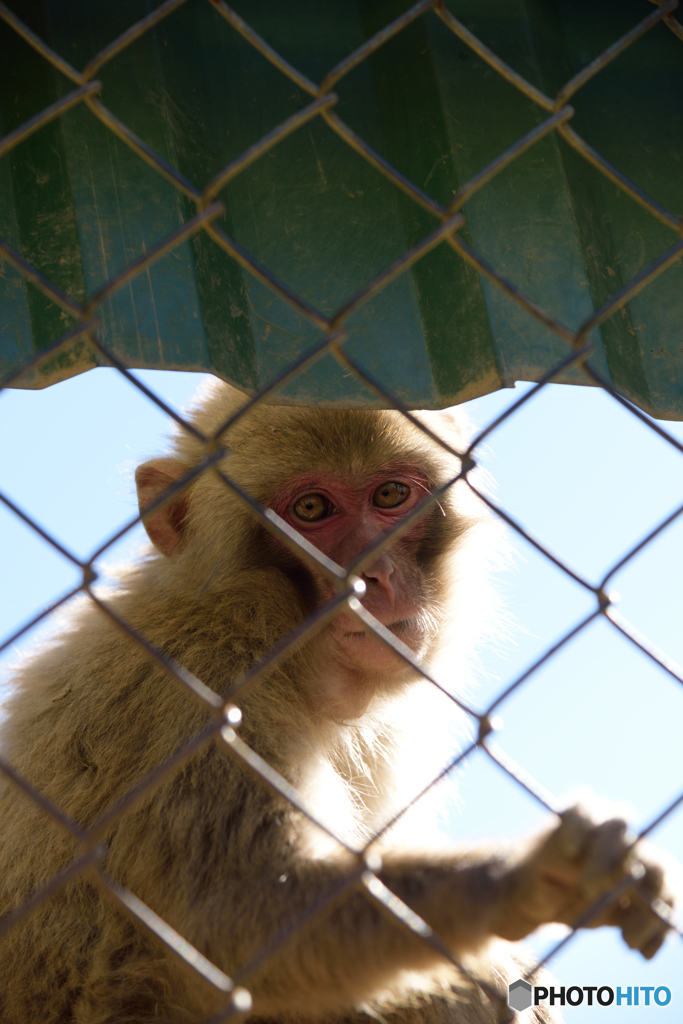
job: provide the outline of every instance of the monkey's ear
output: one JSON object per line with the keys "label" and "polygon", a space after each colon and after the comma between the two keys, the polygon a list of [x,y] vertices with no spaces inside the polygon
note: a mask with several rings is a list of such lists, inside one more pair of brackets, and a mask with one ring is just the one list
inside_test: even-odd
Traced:
{"label": "monkey's ear", "polygon": [[175,496],[148,515],[144,517],[145,509],[158,498],[177,480],[186,474],[191,467],[186,463],[172,459],[156,459],[138,466],[135,476],[140,513],[144,516],[143,523],[150,540],[163,555],[170,556],[182,540],[188,507],[187,496],[185,492]]}

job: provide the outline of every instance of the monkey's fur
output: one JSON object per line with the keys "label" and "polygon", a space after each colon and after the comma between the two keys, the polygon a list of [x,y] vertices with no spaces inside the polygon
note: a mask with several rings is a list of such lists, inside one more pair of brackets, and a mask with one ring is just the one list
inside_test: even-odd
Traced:
{"label": "monkey's fur", "polygon": [[[431,949],[392,922],[356,890],[308,925],[242,978],[239,972],[281,931],[354,869],[355,860],[246,770],[217,738],[174,770],[101,835],[110,852],[104,868],[220,968],[249,987],[258,1019],[353,1021],[368,1012],[390,1022],[482,1022],[495,1020],[495,1007]],[[2,755],[28,780],[84,829],[208,724],[212,715],[87,597],[54,642],[20,669],[2,729]],[[154,550],[124,575],[120,589],[104,599],[120,618],[220,695],[320,604],[320,577],[263,528],[210,468],[167,507],[164,522],[182,538],[170,558]],[[0,939],[0,1020],[5,1024],[198,1024],[225,1003],[226,995],[217,991],[82,875],[56,891]],[[238,697],[244,720],[237,732],[358,849],[414,793],[401,790],[401,763],[407,741],[403,693],[430,687],[398,664],[393,672],[367,674],[358,717],[344,720],[326,690],[327,627]],[[259,406],[222,438],[230,452],[220,466],[264,506],[285,482],[319,469],[358,477],[397,463],[419,464],[433,486],[455,477],[458,462],[393,412],[316,411]],[[498,983],[521,973],[500,938],[527,934],[544,915],[523,907],[526,878],[555,833],[520,852],[509,850],[420,851],[384,844],[382,879],[426,919],[454,952]],[[452,672],[469,622],[466,570],[468,540],[480,527],[460,501],[457,486],[429,514],[415,554],[433,620],[426,658],[435,661],[447,638]],[[16,906],[71,862],[79,851],[75,840],[14,786],[4,781],[0,793],[0,914]],[[225,385],[215,383],[193,415],[195,424],[208,437],[244,399]],[[166,471],[176,476],[203,458],[200,442],[179,430]],[[441,436],[458,445],[458,427],[450,414],[420,414]]]}

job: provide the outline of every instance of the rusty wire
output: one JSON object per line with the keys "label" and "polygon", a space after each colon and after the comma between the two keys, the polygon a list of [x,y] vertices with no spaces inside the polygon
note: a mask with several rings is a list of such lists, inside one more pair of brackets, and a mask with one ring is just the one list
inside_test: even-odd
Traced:
{"label": "rusty wire", "polygon": [[[675,15],[679,0],[653,0],[657,7],[559,89],[554,98],[546,95],[498,57],[454,16],[442,0],[421,0],[325,74],[319,86],[293,66],[222,0],[209,0],[216,14],[310,99],[307,105],[255,142],[207,182],[190,182],[108,109],[102,85],[95,77],[104,65],[188,1],[167,0],[93,56],[81,72],[49,46],[0,1],[0,18],[76,87],[0,140],[0,158],[77,104],[83,104],[110,131],[196,206],[196,214],[103,284],[83,305],[67,294],[0,237],[0,256],[75,321],[69,329],[0,383],[0,390],[16,384],[23,374],[80,337],[145,396],[205,445],[205,460],[169,490],[157,505],[202,472],[219,472],[223,482],[270,532],[329,576],[336,588],[335,596],[244,675],[223,699],[137,632],[93,592],[95,561],[140,521],[136,516],[83,562],[0,491],[0,501],[81,572],[83,581],[0,644],[0,653],[82,590],[114,623],[163,667],[167,674],[213,714],[210,723],[85,831],[0,759],[0,771],[76,839],[80,850],[71,864],[0,921],[0,935],[81,872],[227,997],[223,1009],[210,1020],[216,1023],[249,1009],[249,994],[240,981],[290,937],[294,928],[302,927],[352,891],[359,891],[454,964],[453,956],[431,929],[382,884],[373,845],[405,808],[361,849],[356,849],[319,820],[314,807],[240,739],[237,697],[344,606],[465,711],[475,724],[476,740],[431,783],[432,787],[477,747],[546,809],[558,814],[559,801],[491,740],[497,707],[599,616],[682,685],[683,671],[614,609],[607,587],[612,576],[683,513],[683,504],[645,536],[594,585],[485,495],[470,479],[477,447],[482,440],[570,366],[578,367],[641,422],[680,453],[683,445],[629,402],[586,361],[593,350],[588,335],[683,254],[683,218],[661,206],[582,139],[572,127],[574,111],[568,101],[611,61],[661,21],[683,42],[683,27]],[[231,428],[253,405],[271,395],[327,352],[365,385],[462,461],[461,473],[446,486],[462,482],[557,568],[592,595],[595,608],[547,650],[481,712],[452,695],[449,686],[365,610],[359,600],[361,570],[395,535],[387,535],[346,570],[329,560],[273,512],[263,508],[218,468]],[[101,833],[186,759],[217,739],[234,758],[355,855],[355,867],[344,880],[278,936],[231,980],[137,898],[105,873]],[[566,344],[566,356],[531,390],[482,431],[465,452],[456,452],[418,421],[389,390],[344,351],[346,321],[352,313],[431,250],[445,244]],[[323,338],[265,386],[212,437],[206,437],[136,378],[98,338],[98,312],[105,299],[196,232],[204,232],[234,260],[324,334]],[[216,224],[225,207],[214,197],[230,181],[287,137],[315,118],[321,118],[336,135],[436,221],[433,230],[328,316],[288,287]],[[672,246],[573,330],[537,305],[461,238],[464,204],[477,191],[541,139],[552,132],[674,234]],[[334,87],[352,70],[418,18],[439,18],[452,34],[547,115],[546,119],[460,186],[447,206],[440,204],[388,162],[336,115]],[[647,835],[683,801],[683,794],[641,831]],[[578,925],[589,922],[615,890],[584,914]],[[434,492],[414,511],[410,522],[439,497]],[[480,982],[493,999],[497,994]]]}

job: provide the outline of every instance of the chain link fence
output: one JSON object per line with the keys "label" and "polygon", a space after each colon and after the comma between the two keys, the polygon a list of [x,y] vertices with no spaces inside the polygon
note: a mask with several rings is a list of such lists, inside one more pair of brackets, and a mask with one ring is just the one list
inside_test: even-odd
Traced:
{"label": "chain link fence", "polygon": [[[207,455],[197,470],[174,487],[174,492],[198,473],[214,472],[224,450],[146,387],[100,340],[98,312],[107,299],[187,239],[200,232],[323,334],[305,354],[271,379],[218,432],[229,446],[230,428],[258,402],[277,401],[279,390],[327,353],[375,395],[383,406],[395,409],[421,429],[426,429],[388,388],[345,350],[350,315],[437,247],[445,245],[565,343],[566,355],[543,379],[478,434],[467,451],[454,453],[462,460],[462,472],[448,486],[466,486],[556,568],[593,596],[593,610],[479,713],[465,699],[453,697],[474,723],[476,738],[443,773],[451,772],[477,749],[551,813],[560,811],[560,803],[492,740],[494,717],[509,697],[599,617],[681,684],[683,671],[618,613],[609,594],[611,579],[683,513],[683,503],[629,549],[596,584],[575,571],[481,490],[472,476],[480,444],[544,388],[573,366],[675,451],[683,454],[683,444],[632,404],[588,362],[593,348],[588,335],[683,255],[683,218],[662,207],[589,146],[572,127],[571,98],[620,54],[647,33],[667,27],[683,43],[683,26],[675,17],[678,0],[661,3],[569,81],[552,97],[544,94],[505,63],[459,21],[442,0],[420,0],[335,67],[317,85],[284,58],[223,0],[210,3],[219,18],[311,99],[306,106],[258,140],[210,181],[190,182],[107,108],[105,92],[96,77],[106,64],[190,0],[167,0],[96,54],[81,72],[44,42],[6,6],[0,2],[0,18],[53,67],[73,83],[74,89],[0,140],[0,159],[76,105],[84,104],[99,121],[197,208],[194,216],[108,280],[83,303],[66,293],[6,241],[0,238],[0,257],[76,322],[28,362],[4,377],[1,388],[20,386],[28,373],[80,341],[94,352],[98,363],[112,366],[148,399],[204,445]],[[231,180],[313,119],[318,119],[412,201],[437,219],[437,226],[329,316],[287,286],[228,235],[217,222],[225,207],[216,197]],[[553,132],[677,237],[668,250],[615,293],[576,329],[571,329],[526,296],[462,238],[463,207],[470,198],[546,135]],[[1,653],[82,592],[166,670],[170,685],[181,685],[212,712],[211,724],[85,830],[0,758],[0,771],[78,842],[81,852],[73,863],[0,921],[1,936],[81,872],[225,996],[225,1004],[212,1023],[249,1010],[250,997],[240,978],[229,978],[138,898],[106,873],[102,833],[189,757],[215,741],[354,855],[358,866],[346,880],[345,893],[359,891],[394,917],[397,927],[409,929],[467,974],[428,927],[384,886],[377,874],[370,841],[363,849],[352,848],[320,820],[318,811],[239,737],[238,692],[269,672],[287,653],[313,633],[320,616],[350,606],[366,628],[377,633],[427,679],[440,682],[357,602],[353,573],[332,564],[308,545],[307,554],[335,581],[336,597],[250,670],[226,702],[119,618],[94,590],[94,563],[140,521],[131,521],[83,562],[9,498],[0,492],[2,503],[82,573],[82,582],[1,643]],[[437,18],[481,60],[546,113],[545,120],[460,187],[446,206],[437,202],[383,158],[335,113],[335,85],[411,24],[421,18]],[[247,505],[254,518],[296,552],[303,538],[221,473],[224,484]],[[337,890],[308,909],[302,927],[342,897]],[[640,833],[648,836],[683,803],[683,793]],[[292,934],[285,930],[258,958],[264,960]],[[358,573],[377,556],[375,548],[353,570]],[[453,453],[444,440],[430,433],[431,440]],[[599,909],[596,905],[577,925],[585,924]],[[575,930],[549,954],[574,939]],[[666,918],[668,909],[659,904],[654,909]]]}

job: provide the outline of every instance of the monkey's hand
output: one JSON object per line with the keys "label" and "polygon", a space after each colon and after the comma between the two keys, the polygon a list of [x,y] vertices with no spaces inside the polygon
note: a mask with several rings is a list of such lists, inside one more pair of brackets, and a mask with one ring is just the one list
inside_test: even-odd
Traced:
{"label": "monkey's hand", "polygon": [[511,940],[522,938],[543,923],[558,922],[592,928],[607,925],[619,927],[628,946],[649,959],[658,951],[670,926],[667,922],[674,901],[664,855],[641,842],[634,846],[628,836],[626,823],[618,817],[597,822],[579,805],[564,812],[558,826],[542,835],[502,882],[506,890],[494,928],[496,934]]}

